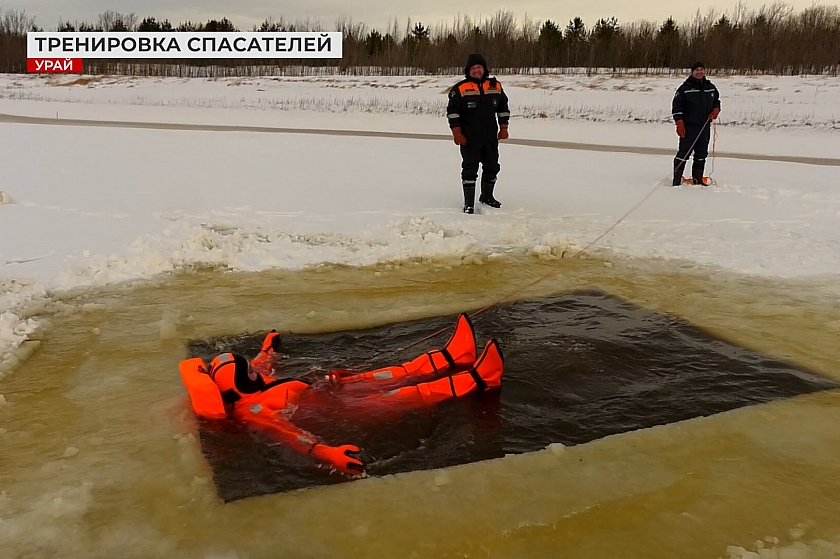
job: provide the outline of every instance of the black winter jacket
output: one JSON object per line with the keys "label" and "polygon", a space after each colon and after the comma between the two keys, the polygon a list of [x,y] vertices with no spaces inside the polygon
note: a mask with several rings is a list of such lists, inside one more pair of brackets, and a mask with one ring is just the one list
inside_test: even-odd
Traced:
{"label": "black winter jacket", "polygon": [[675,122],[681,120],[687,125],[703,125],[714,108],[720,109],[721,104],[718,90],[707,78],[699,80],[691,76],[676,90],[672,104],[672,115]]}
{"label": "black winter jacket", "polygon": [[496,78],[485,78],[479,80],[468,78],[461,81],[450,89],[447,113],[450,128],[460,127],[468,143],[493,142],[497,141],[498,125],[508,125],[510,114],[507,96]]}

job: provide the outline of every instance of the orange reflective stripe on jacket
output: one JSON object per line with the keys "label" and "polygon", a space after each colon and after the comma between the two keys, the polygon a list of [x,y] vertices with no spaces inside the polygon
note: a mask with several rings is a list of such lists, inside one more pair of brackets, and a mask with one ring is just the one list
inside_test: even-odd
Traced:
{"label": "orange reflective stripe on jacket", "polygon": [[480,95],[482,89],[485,94],[500,94],[502,90],[501,84],[493,80],[484,80],[481,85],[481,90],[478,83],[468,81],[459,85],[458,89],[461,96]]}

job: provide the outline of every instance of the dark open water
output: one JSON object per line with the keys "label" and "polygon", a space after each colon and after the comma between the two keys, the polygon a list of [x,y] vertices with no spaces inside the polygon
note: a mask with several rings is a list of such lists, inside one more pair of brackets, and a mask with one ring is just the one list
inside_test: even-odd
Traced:
{"label": "dark open water", "polygon": [[[719,413],[739,407],[836,387],[835,383],[794,364],[781,362],[717,339],[682,320],[652,312],[595,290],[500,305],[473,318],[479,352],[488,338],[497,338],[505,354],[505,371],[502,389],[446,402],[434,408],[410,412],[395,420],[376,422],[362,412],[321,416],[311,410],[298,410],[292,421],[332,444],[353,444],[362,447],[369,475],[376,476],[462,464],[542,449],[553,442],[573,446],[618,433]],[[200,446],[211,467],[219,496],[226,501],[326,484],[347,482],[344,477],[317,468],[308,460],[229,421],[202,422]],[[448,340],[456,315],[353,331],[308,335],[283,335],[282,376],[301,376],[334,368],[375,367],[403,362]],[[222,351],[236,351],[251,357],[259,350],[263,335],[192,341],[187,353],[209,359]],[[397,355],[392,352],[445,327],[448,332]]]}

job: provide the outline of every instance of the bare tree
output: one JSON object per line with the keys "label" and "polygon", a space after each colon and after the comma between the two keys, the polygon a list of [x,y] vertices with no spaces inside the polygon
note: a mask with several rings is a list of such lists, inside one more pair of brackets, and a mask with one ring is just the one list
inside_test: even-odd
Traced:
{"label": "bare tree", "polygon": [[135,13],[123,14],[111,11],[107,11],[98,15],[98,27],[102,30],[107,32],[116,31],[134,31],[137,29],[138,19]]}
{"label": "bare tree", "polygon": [[367,28],[366,24],[359,22],[354,22],[353,19],[345,16],[341,16],[336,21],[334,30],[342,32],[343,36],[345,40],[350,39],[355,42],[359,42],[363,41],[367,33]]}
{"label": "bare tree", "polygon": [[25,37],[26,33],[35,29],[35,16],[30,16],[26,14],[25,10],[11,10],[4,13],[0,19],[0,33],[17,37]]}

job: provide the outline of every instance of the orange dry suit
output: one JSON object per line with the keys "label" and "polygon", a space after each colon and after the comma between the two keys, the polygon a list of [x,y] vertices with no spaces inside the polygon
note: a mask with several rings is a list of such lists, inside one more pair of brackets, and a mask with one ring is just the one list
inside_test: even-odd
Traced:
{"label": "orange dry suit", "polygon": [[[209,418],[231,417],[259,430],[300,452],[308,454],[346,474],[363,473],[364,464],[354,455],[361,451],[354,445],[329,446],[322,443],[313,435],[295,426],[280,413],[286,406],[299,404],[301,394],[310,389],[310,382],[299,379],[275,379],[260,372],[275,358],[279,347],[279,335],[273,330],[266,338],[258,356],[250,363],[241,355],[226,353],[217,356],[207,368],[200,357],[181,361],[180,371],[197,415]],[[474,331],[468,317],[463,313],[458,319],[454,333],[443,349],[430,351],[404,364],[356,374],[345,371],[331,371],[327,378],[341,386],[357,384],[375,388],[383,380],[390,391],[368,390],[362,402],[365,407],[385,406],[396,411],[432,405],[449,398],[500,386],[503,369],[503,357],[497,342],[492,340],[488,342],[481,356],[477,359]],[[446,376],[417,384],[393,388],[392,383],[441,374]]]}

